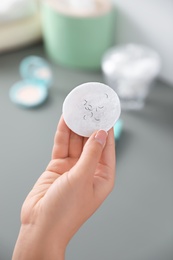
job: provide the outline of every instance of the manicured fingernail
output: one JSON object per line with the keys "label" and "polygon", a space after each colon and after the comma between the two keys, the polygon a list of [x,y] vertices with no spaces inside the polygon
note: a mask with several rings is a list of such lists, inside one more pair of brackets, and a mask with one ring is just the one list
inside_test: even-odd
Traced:
{"label": "manicured fingernail", "polygon": [[104,146],[105,145],[108,134],[107,132],[103,130],[100,130],[96,133],[95,138],[100,144]]}

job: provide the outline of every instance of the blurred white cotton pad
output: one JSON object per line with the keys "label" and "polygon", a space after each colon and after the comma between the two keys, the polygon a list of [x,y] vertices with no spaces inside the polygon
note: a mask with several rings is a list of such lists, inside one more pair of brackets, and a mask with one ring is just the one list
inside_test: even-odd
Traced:
{"label": "blurred white cotton pad", "polygon": [[80,85],[75,88],[69,93],[64,101],[63,106],[63,116],[66,123],[69,128],[74,132],[81,136],[88,137],[95,131],[101,129],[107,131],[114,126],[115,123],[118,119],[120,115],[121,111],[120,102],[118,97],[116,93],[113,89],[106,85],[101,83],[95,82],[90,82]]}

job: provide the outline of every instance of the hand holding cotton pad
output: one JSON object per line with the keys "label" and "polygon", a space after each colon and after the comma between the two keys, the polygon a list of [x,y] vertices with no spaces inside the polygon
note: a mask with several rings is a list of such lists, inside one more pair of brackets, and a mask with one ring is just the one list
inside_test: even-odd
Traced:
{"label": "hand holding cotton pad", "polygon": [[119,117],[121,112],[120,102],[118,97],[116,93],[113,89],[106,85],[101,83],[95,82],[89,82],[78,86],[71,91],[67,96],[64,101],[63,106],[63,113],[64,119],[67,125],[72,131],[81,136],[88,137],[95,131],[101,129],[107,131],[112,128]]}

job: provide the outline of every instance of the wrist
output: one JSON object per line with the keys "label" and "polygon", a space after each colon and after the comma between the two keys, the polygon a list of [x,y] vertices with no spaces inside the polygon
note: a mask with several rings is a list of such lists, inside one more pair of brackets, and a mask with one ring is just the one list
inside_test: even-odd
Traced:
{"label": "wrist", "polygon": [[54,260],[63,260],[65,259],[65,255],[66,245],[62,245],[57,239],[53,237],[49,234],[45,233],[37,227],[30,225],[22,225],[19,234],[14,250],[12,260],[45,260],[49,259]]}

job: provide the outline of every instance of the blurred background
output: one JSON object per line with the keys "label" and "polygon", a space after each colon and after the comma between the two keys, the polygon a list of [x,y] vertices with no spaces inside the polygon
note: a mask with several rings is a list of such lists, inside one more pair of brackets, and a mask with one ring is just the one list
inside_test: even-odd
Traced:
{"label": "blurred background", "polygon": [[[10,260],[20,227],[20,211],[23,201],[37,179],[44,170],[50,159],[54,135],[58,121],[61,115],[64,98],[73,88],[82,83],[96,81],[108,84],[122,95],[122,102],[137,101],[144,101],[142,107],[123,107],[119,123],[115,131],[117,162],[117,173],[115,189],[102,206],[87,222],[74,237],[67,248],[66,259],[71,259],[150,260],[173,260],[173,254],[173,111],[173,0],[129,0],[99,1],[85,0],[81,1],[35,0],[8,0],[0,2],[0,117],[1,121],[0,150],[1,159],[0,168],[0,260]],[[141,90],[147,86],[146,96],[140,96]],[[128,45],[134,46],[133,51],[127,52]],[[123,92],[119,85],[124,79]],[[153,75],[150,81],[146,80],[149,74]],[[109,54],[109,50],[113,50],[113,58]],[[150,74],[155,65],[155,74]],[[101,9],[96,4],[100,3]],[[133,84],[129,85],[131,79]]]}

